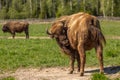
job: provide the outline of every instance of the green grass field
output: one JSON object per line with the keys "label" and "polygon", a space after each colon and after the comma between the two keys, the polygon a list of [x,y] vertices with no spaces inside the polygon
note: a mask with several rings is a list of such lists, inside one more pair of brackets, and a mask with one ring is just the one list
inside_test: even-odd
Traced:
{"label": "green grass field", "polygon": [[120,21],[101,21],[101,26],[102,30],[106,37],[107,36],[120,36]]}
{"label": "green grass field", "polygon": [[42,40],[38,39],[34,40],[35,39],[27,40],[23,40],[19,39],[13,40],[2,39],[1,38],[0,43],[2,47],[0,47],[0,57],[1,61],[0,65],[0,70],[7,69],[14,69],[20,67],[44,67],[65,65],[66,64],[63,58],[65,57],[61,55],[57,45],[56,45],[55,41],[51,40]]}
{"label": "green grass field", "polygon": [[[69,59],[66,55],[62,54],[60,53],[62,53],[59,48],[55,41],[56,40],[48,39],[28,39],[30,40],[22,39],[10,39],[2,38],[4,39],[0,39],[0,70],[6,71],[11,70],[18,69],[16,68],[23,67],[25,68],[30,67],[45,67],[62,66],[69,66]],[[117,40],[107,39],[107,43],[104,49],[104,62],[105,66],[112,65],[120,65],[120,40]],[[103,32],[105,35],[106,36],[120,36],[120,22],[116,21],[101,21],[101,25]],[[30,24],[30,36],[39,36],[37,37],[43,36],[47,36],[46,32],[45,31],[47,27],[50,27],[50,24]],[[87,57],[86,66],[99,66],[98,64],[98,60],[95,53],[94,49],[92,50],[87,52]],[[6,33],[4,34],[0,29],[0,36],[6,36],[4,37],[12,36],[8,33]],[[24,33],[20,34],[15,35],[17,36],[24,36]]]}
{"label": "green grass field", "polygon": [[[47,36],[46,31],[47,28],[50,27],[50,24],[30,24],[29,27],[29,35],[32,36],[37,36],[38,37],[43,36]],[[9,33],[3,33],[1,29],[2,27],[2,23],[0,26],[0,36],[9,37],[11,37],[11,34]],[[16,36],[23,36],[24,38],[25,34],[24,32],[22,33],[16,33]]]}
{"label": "green grass field", "polygon": [[[120,31],[119,33],[120,29],[120,21],[99,21],[101,22],[101,26],[102,30],[106,37],[107,36],[120,36]],[[30,24],[29,28],[29,32],[30,36],[39,36],[37,37],[43,36],[47,36],[46,31],[46,29],[50,27],[52,25],[50,24]],[[11,34],[7,33],[4,33],[0,30],[0,36],[9,37],[11,37]],[[23,33],[19,34],[18,32],[16,35],[17,36],[25,36],[25,34]],[[0,24],[0,29],[2,28],[2,24]]]}

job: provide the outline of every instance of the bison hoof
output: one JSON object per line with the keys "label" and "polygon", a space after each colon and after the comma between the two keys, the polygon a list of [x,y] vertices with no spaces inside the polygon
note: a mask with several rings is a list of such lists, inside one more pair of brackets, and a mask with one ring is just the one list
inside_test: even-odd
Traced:
{"label": "bison hoof", "polygon": [[73,74],[73,71],[71,71],[67,74]]}
{"label": "bison hoof", "polygon": [[101,71],[100,74],[104,74],[104,71]]}
{"label": "bison hoof", "polygon": [[77,72],[80,72],[80,69],[78,69]]}
{"label": "bison hoof", "polygon": [[83,76],[84,74],[85,73],[80,73],[80,76]]}

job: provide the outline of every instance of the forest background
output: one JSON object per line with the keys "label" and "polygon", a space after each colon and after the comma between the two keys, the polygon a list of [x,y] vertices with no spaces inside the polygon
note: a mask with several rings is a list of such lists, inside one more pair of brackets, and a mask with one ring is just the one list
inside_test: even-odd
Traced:
{"label": "forest background", "polygon": [[25,19],[32,18],[43,19],[54,18],[64,15],[68,15],[79,12],[86,12],[96,16],[101,16],[106,17],[110,16],[111,17],[119,17],[120,15],[120,0],[0,0],[0,19]]}

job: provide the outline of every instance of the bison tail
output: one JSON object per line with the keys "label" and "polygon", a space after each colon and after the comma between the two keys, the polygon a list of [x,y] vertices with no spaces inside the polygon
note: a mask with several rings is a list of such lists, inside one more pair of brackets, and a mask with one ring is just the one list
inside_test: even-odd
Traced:
{"label": "bison tail", "polygon": [[99,32],[99,44],[105,45],[106,44],[106,40],[103,34],[101,33],[103,32]]}
{"label": "bison tail", "polygon": [[98,19],[97,18],[93,18],[91,21],[91,24],[96,27],[93,27],[96,29],[97,33],[97,38],[99,39],[99,43],[103,45],[107,44],[106,43],[106,40],[102,32],[101,31],[100,23]]}

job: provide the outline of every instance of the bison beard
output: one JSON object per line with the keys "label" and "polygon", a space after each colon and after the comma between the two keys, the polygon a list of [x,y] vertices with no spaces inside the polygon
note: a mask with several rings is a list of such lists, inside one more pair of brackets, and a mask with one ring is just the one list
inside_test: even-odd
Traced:
{"label": "bison beard", "polygon": [[58,44],[63,52],[70,56],[70,72],[68,73],[73,73],[74,69],[74,63],[76,58],[78,65],[78,71],[80,71],[80,76],[83,76],[84,74],[84,69],[86,60],[86,56],[85,51],[90,50],[93,48],[95,48],[99,61],[100,65],[100,72],[102,73],[104,72],[103,67],[103,54],[102,56],[103,50],[103,44],[107,43],[106,42],[104,37],[101,31],[99,22],[97,18],[93,16],[86,13],[79,13],[68,16],[65,16],[60,18],[52,24],[52,27],[46,32],[53,38],[55,38]]}

